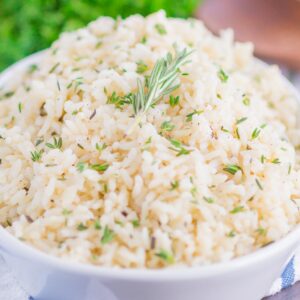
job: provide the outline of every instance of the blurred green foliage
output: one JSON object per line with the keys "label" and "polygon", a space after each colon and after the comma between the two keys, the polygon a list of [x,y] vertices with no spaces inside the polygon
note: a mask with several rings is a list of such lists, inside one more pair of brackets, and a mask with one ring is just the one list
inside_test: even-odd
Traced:
{"label": "blurred green foliage", "polygon": [[63,31],[73,30],[86,25],[89,22],[102,15],[106,15],[114,17],[120,15],[124,17],[135,13],[139,13],[145,15],[164,8],[169,16],[184,17],[190,17],[199,4],[199,0],[0,0],[0,70],[25,56],[37,51],[48,47],[58,36]]}

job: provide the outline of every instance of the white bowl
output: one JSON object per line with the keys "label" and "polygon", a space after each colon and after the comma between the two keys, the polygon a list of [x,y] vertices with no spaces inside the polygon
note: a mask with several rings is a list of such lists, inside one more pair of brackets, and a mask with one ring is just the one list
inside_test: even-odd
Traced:
{"label": "white bowl", "polygon": [[[33,248],[18,240],[0,226],[0,253],[4,258],[25,290],[37,300],[197,300],[259,300],[268,292],[274,280],[279,277],[285,265],[296,249],[299,243],[300,231],[300,226],[298,226],[284,238],[250,254],[230,261],[209,266],[202,266],[190,268],[155,270],[106,268],[69,262],[48,255]],[[42,53],[38,53],[19,62],[0,75],[0,86],[5,82],[12,80],[31,64],[36,63],[40,60]],[[287,82],[288,87],[296,92],[291,84]]]}

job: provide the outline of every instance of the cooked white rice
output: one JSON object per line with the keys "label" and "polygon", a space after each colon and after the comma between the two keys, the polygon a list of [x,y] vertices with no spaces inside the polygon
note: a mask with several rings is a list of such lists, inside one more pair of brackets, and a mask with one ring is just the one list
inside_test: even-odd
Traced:
{"label": "cooked white rice", "polygon": [[[298,107],[295,97],[277,67],[266,67],[253,58],[251,44],[234,43],[232,30],[222,32],[221,37],[214,36],[197,20],[167,19],[163,11],[144,18],[136,15],[120,21],[102,17],[85,28],[72,33],[66,33],[46,51],[37,67],[31,66],[18,83],[16,78],[2,87],[0,98],[0,223],[16,237],[41,250],[66,259],[103,266],[131,268],[202,265],[231,259],[248,253],[286,235],[299,221],[300,188],[296,149],[300,142],[300,131],[296,127],[296,114]],[[131,105],[125,105],[120,109],[107,101],[112,95],[121,96],[136,91],[138,78],[144,80],[150,73],[156,61],[168,52],[174,53],[174,42],[179,48],[196,49],[190,56],[191,62],[181,67],[180,86],[172,95],[179,96],[179,103],[173,107],[169,103],[169,96],[164,97],[155,107],[149,110],[141,125],[128,133],[135,121]],[[171,138],[179,141],[191,152],[180,156],[171,146]],[[108,163],[107,171],[97,171],[89,166]],[[168,131],[160,129],[164,121],[169,121],[172,129]],[[61,137],[62,149],[53,149],[54,136],[59,145]],[[186,116],[197,111],[191,118]],[[40,154],[41,158],[32,156]]]}

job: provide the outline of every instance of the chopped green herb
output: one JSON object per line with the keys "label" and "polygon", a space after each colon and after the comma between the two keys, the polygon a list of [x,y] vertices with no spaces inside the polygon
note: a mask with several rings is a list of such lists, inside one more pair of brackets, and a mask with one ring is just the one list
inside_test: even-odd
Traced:
{"label": "chopped green herb", "polygon": [[94,164],[89,167],[92,167],[90,168],[99,172],[103,172],[107,170],[109,166],[109,164],[107,163],[103,163],[105,164]]}
{"label": "chopped green herb", "polygon": [[138,61],[140,62],[137,62],[137,73],[141,74],[148,70],[148,66],[142,61]]}
{"label": "chopped green herb", "polygon": [[226,234],[226,236],[231,238],[235,237],[236,234],[234,230],[231,230],[230,232]]}
{"label": "chopped green herb", "polygon": [[140,223],[138,219],[134,220],[132,222],[133,227],[137,228],[138,227],[140,226]]}
{"label": "chopped green herb", "polygon": [[161,129],[163,132],[166,131],[172,131],[175,127],[176,126],[170,123],[172,122],[168,121],[164,121],[161,125]]}
{"label": "chopped green herb", "polygon": [[87,169],[87,164],[83,162],[78,162],[76,166],[77,170],[77,171],[82,172]]}
{"label": "chopped green herb", "polygon": [[82,231],[86,230],[89,228],[86,226],[82,223],[81,223],[77,226],[77,230]]}
{"label": "chopped green herb", "polygon": [[230,131],[222,126],[221,125],[221,129],[223,132],[230,133]]}
{"label": "chopped green herb", "polygon": [[255,128],[253,132],[252,133],[251,138],[254,139],[258,137],[261,131],[259,128]]}
{"label": "chopped green herb", "polygon": [[220,69],[218,73],[218,76],[220,80],[224,83],[226,83],[228,80],[229,76],[225,73],[223,69]]}
{"label": "chopped green herb", "polygon": [[243,103],[245,106],[249,106],[250,104],[250,99],[249,98],[245,96],[243,99]]}
{"label": "chopped green herb", "polygon": [[212,204],[210,203],[214,203],[214,199],[210,197],[203,197],[203,198],[206,202]]}
{"label": "chopped green herb", "polygon": [[31,158],[33,162],[35,162],[40,161],[40,160],[42,156],[43,150],[38,150],[40,151],[34,150],[36,151],[31,152]]}
{"label": "chopped green herb", "polygon": [[171,107],[173,107],[179,104],[180,97],[178,96],[174,97],[173,95],[170,95],[169,99],[169,103]]}
{"label": "chopped green herb", "polygon": [[161,251],[155,254],[158,257],[165,261],[165,262],[169,264],[173,264],[174,262],[174,258],[172,253],[165,250],[161,250]]}
{"label": "chopped green herb", "polygon": [[142,45],[143,44],[146,44],[147,40],[147,37],[144,35],[141,40]]}
{"label": "chopped green herb", "polygon": [[171,183],[171,190],[175,190],[176,189],[179,187],[179,182],[180,181],[176,180],[172,182]]}
{"label": "chopped green herb", "polygon": [[260,159],[262,164],[264,164],[264,163],[266,159],[267,158],[263,155],[262,154]]}
{"label": "chopped green herb", "polygon": [[49,143],[44,144],[49,148],[52,149],[61,149],[63,144],[62,139],[61,137],[58,138],[54,137],[53,138],[53,144]]}
{"label": "chopped green herb", "polygon": [[160,35],[164,35],[168,33],[167,32],[164,25],[160,23],[157,23],[155,26],[155,28]]}
{"label": "chopped green herb", "polygon": [[77,145],[80,149],[84,150],[84,148],[81,144],[77,143]]}
{"label": "chopped green herb", "polygon": [[61,63],[56,63],[49,71],[50,74],[54,72],[60,64]]}
{"label": "chopped green herb", "polygon": [[113,92],[111,96],[109,98],[108,96],[107,104],[111,104],[115,105],[116,108],[120,109],[126,104],[130,104],[131,102],[130,100],[131,94],[124,96],[119,96],[115,93],[117,92]]}
{"label": "chopped green herb", "polygon": [[258,234],[262,235],[266,235],[267,231],[265,228],[259,227],[258,227],[256,231],[258,232]]}
{"label": "chopped green herb", "polygon": [[101,153],[106,147],[107,149],[107,145],[104,143],[101,145],[100,146],[97,142],[96,145],[96,150],[97,150]]}
{"label": "chopped green herb", "polygon": [[268,124],[263,124],[259,127],[262,129],[264,129],[267,125]]}
{"label": "chopped green herb", "polygon": [[62,213],[64,216],[68,216],[68,215],[72,214],[72,211],[67,209],[63,209]]}
{"label": "chopped green herb", "polygon": [[194,110],[193,112],[187,115],[186,116],[186,121],[188,122],[192,121],[194,115],[199,115],[203,113],[205,111],[203,110]]}
{"label": "chopped green herb", "polygon": [[290,165],[289,163],[288,174],[289,175],[290,175],[292,167],[291,163]]}
{"label": "chopped green herb", "polygon": [[229,164],[228,166],[227,164],[225,168],[223,168],[224,171],[229,173],[233,175],[238,171],[242,171],[241,167],[237,166],[239,165]]}
{"label": "chopped green herb", "polygon": [[235,134],[237,139],[240,139],[239,128],[236,128],[235,130]]}
{"label": "chopped green herb", "polygon": [[36,64],[32,64],[28,67],[28,71],[26,71],[30,74],[34,73],[37,69],[38,71],[38,66]]}
{"label": "chopped green herb", "polygon": [[97,219],[94,223],[94,228],[97,230],[101,230],[101,227],[99,219],[98,221]]}
{"label": "chopped green herb", "polygon": [[191,193],[194,198],[196,197],[198,191],[196,187],[194,185],[193,189],[192,187],[190,191]]}
{"label": "chopped green herb", "polygon": [[244,211],[244,207],[242,206],[238,206],[234,208],[229,212],[232,214],[234,214],[239,213]]}
{"label": "chopped green herb", "polygon": [[257,185],[260,190],[263,190],[263,187],[258,179],[256,177],[255,181]]}
{"label": "chopped green herb", "polygon": [[243,118],[237,120],[236,125],[237,125],[247,120],[248,118],[247,117],[243,117]]}
{"label": "chopped green herb", "polygon": [[280,160],[277,158],[276,158],[272,160],[271,163],[276,164],[280,164]]}
{"label": "chopped green herb", "polygon": [[19,102],[18,105],[18,109],[19,113],[21,113],[23,108],[23,106],[21,102]]}
{"label": "chopped green herb", "polygon": [[96,44],[95,47],[97,49],[99,49],[103,43],[100,39]]}
{"label": "chopped green herb", "polygon": [[177,152],[177,156],[186,155],[190,154],[192,150],[188,150],[185,148],[183,146],[179,141],[175,140],[170,140],[171,144],[176,148],[170,147],[171,151],[172,150],[176,152]]}
{"label": "chopped green herb", "polygon": [[101,239],[101,244],[106,244],[110,242],[114,239],[115,235],[113,231],[108,228],[108,226],[105,226],[103,235]]}

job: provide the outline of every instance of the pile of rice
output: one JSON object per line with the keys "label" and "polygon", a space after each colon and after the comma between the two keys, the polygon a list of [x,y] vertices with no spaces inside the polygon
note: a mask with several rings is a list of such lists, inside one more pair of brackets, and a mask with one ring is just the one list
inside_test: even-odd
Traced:
{"label": "pile of rice", "polygon": [[[298,106],[296,98],[277,68],[261,65],[253,56],[251,44],[234,43],[232,30],[224,31],[219,38],[211,34],[200,21],[192,20],[168,19],[162,11],[144,18],[136,14],[124,20],[103,17],[76,32],[66,33],[45,52],[37,65],[31,65],[18,80],[18,74],[0,89],[0,223],[17,238],[43,251],[69,260],[104,266],[128,268],[155,268],[211,264],[247,254],[286,235],[299,221],[300,190],[299,161],[296,150],[300,142],[300,131],[296,126]],[[117,105],[115,100],[137,90],[137,79],[144,81],[158,59],[170,52],[174,54],[174,43],[180,49],[196,49],[190,56],[191,61],[180,68],[180,87],[148,111],[141,124],[128,133],[135,121],[131,104]],[[179,155],[174,140],[181,143],[186,152]]]}

